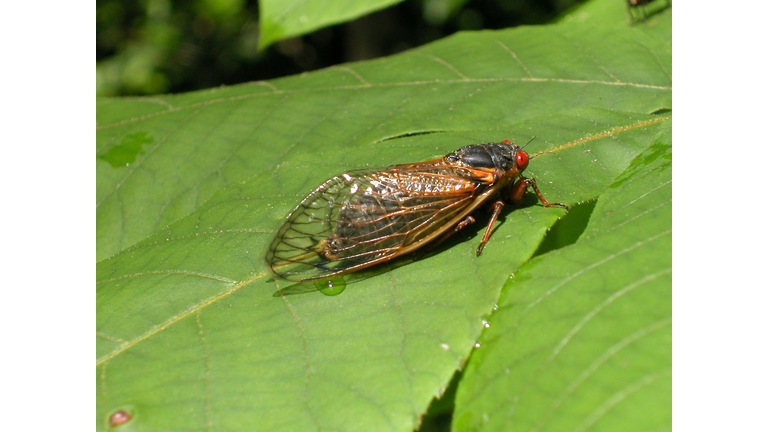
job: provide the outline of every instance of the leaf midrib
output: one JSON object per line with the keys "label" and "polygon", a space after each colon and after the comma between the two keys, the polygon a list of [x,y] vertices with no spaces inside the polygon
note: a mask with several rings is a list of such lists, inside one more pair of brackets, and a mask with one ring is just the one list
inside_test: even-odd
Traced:
{"label": "leaf midrib", "polygon": [[135,345],[194,313],[198,312],[209,305],[238,291],[242,288],[270,274],[265,271],[234,285],[229,289],[201,302],[174,316],[162,324],[155,327],[146,333],[132,340],[125,343],[112,352],[97,360],[96,367],[106,362]]}

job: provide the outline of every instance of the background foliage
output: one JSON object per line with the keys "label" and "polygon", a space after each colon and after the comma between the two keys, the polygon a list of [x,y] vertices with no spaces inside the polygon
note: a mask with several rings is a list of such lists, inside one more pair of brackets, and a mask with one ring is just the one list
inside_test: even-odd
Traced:
{"label": "background foliage", "polygon": [[[643,24],[629,27],[623,4],[599,0],[571,12],[556,25],[464,33],[392,57],[337,66],[309,74],[172,96],[99,100],[97,104],[97,427],[108,430],[110,414],[122,409],[133,417],[122,430],[369,430],[456,429],[643,430],[671,428],[671,10],[665,9]],[[509,139],[522,142],[534,137],[530,169],[549,199],[577,205],[570,213],[529,203],[506,214],[481,258],[473,256],[482,222],[415,262],[407,258],[371,270],[339,296],[327,297],[317,292],[286,296],[273,295],[286,285],[265,273],[262,250],[277,226],[299,199],[333,172],[435,158],[468,143]],[[548,230],[560,218],[544,246],[539,246]]]}
{"label": "background foliage", "polygon": [[[265,80],[318,69],[345,62],[364,60],[392,54],[436,40],[461,30],[498,29],[524,24],[547,23],[578,0],[358,0],[325,2],[311,11],[317,13],[308,18],[305,8],[319,3],[309,2],[238,0],[148,0],[138,2],[123,0],[98,0],[97,8],[97,94],[102,96],[176,93],[250,81]],[[396,5],[348,23],[325,28],[304,36],[285,39],[286,33],[278,30],[288,24],[293,25],[289,35],[301,35],[330,21],[337,23],[349,15],[335,16],[324,5],[341,5],[344,12],[351,9],[358,16],[387,3]],[[276,41],[280,41],[266,49],[260,49]]]}

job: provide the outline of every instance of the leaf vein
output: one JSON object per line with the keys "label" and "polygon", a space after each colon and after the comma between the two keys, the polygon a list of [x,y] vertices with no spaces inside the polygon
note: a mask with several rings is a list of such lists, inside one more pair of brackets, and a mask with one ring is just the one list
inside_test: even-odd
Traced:
{"label": "leaf vein", "polygon": [[206,430],[210,431],[212,429],[211,414],[210,391],[210,355],[206,338],[205,337],[200,317],[199,310],[195,312],[195,318],[204,353],[205,373],[204,377],[205,385],[205,408]]}
{"label": "leaf vein", "polygon": [[583,422],[573,429],[573,432],[583,432],[588,429],[609,411],[625,399],[637,391],[667,376],[671,376],[671,369],[666,369],[657,373],[646,376],[622,389],[613,395],[600,406],[591,413]]}
{"label": "leaf vein", "polygon": [[195,108],[214,104],[230,102],[238,100],[281,94],[292,94],[331,91],[352,90],[406,86],[419,86],[427,84],[436,85],[462,84],[484,82],[556,82],[570,84],[589,84],[613,86],[621,86],[643,88],[668,91],[673,87],[646,84],[593,80],[554,78],[505,78],[470,78],[451,80],[425,80],[405,82],[384,83],[365,85],[348,85],[276,91],[271,93],[262,93],[242,95],[210,100],[189,105],[162,112],[148,114],[127,119],[97,127],[97,130],[107,129],[141,121],[182,110]]}
{"label": "leaf vein", "polygon": [[207,299],[170,318],[166,321],[143,334],[128,342],[101,358],[97,359],[96,365],[103,364],[113,358],[142,341],[167,328],[184,318],[228,296],[242,288],[267,275],[267,272],[263,272],[235,285],[228,290]]}
{"label": "leaf vein", "polygon": [[152,271],[132,273],[108,279],[97,281],[97,285],[112,282],[119,280],[141,276],[145,276],[161,274],[179,274],[192,276],[196,276],[228,283],[236,283],[237,281],[220,276],[185,270],[154,270]]}
{"label": "leaf vein", "polygon": [[658,321],[626,337],[609,348],[590,364],[549,406],[547,415],[543,415],[541,419],[529,432],[538,432],[549,420],[553,418],[552,414],[565,400],[569,396],[595,372],[599,367],[625,347],[655,331],[672,324],[671,318]]}
{"label": "leaf vein", "polygon": [[551,362],[564,348],[583,327],[599,313],[608,306],[619,298],[636,288],[661,276],[667,274],[671,274],[672,268],[667,268],[638,280],[622,288],[614,293],[584,316],[566,335],[555,348],[545,362]]}
{"label": "leaf vein", "polygon": [[532,309],[565,285],[583,274],[615,259],[663,236],[671,234],[671,229],[659,233],[635,244],[610,255],[564,278],[553,287],[546,291],[545,293],[529,304],[521,314],[513,331],[517,328],[522,320],[528,313]]}
{"label": "leaf vein", "polygon": [[494,41],[498,44],[511,55],[514,59],[525,71],[529,78],[533,78],[533,74],[530,71],[525,65],[512,50],[507,47],[504,43],[498,40]]}

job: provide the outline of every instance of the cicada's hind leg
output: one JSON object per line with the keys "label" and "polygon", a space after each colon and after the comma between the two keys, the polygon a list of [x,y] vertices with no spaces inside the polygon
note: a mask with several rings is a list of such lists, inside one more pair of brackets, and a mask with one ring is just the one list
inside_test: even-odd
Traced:
{"label": "cicada's hind leg", "polygon": [[508,198],[511,203],[516,204],[522,202],[525,193],[530,186],[533,190],[544,207],[561,207],[567,209],[570,207],[562,203],[550,203],[542,194],[538,188],[534,179],[521,176],[520,178],[512,187]]}

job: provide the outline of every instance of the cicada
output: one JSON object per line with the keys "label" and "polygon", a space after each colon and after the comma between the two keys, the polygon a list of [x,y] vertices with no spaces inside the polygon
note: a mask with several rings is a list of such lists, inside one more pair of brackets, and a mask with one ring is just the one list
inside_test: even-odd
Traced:
{"label": "cicada", "polygon": [[312,191],[289,215],[270,244],[266,257],[267,263],[276,276],[295,282],[324,279],[353,272],[412,252],[426,245],[439,242],[475,221],[472,213],[488,204],[492,213],[476,252],[479,257],[490,237],[493,226],[506,202],[519,203],[528,189],[532,189],[544,207],[569,207],[561,203],[549,203],[541,193],[534,179],[522,175],[529,162],[529,155],[510,140],[500,142],[468,145],[437,159],[419,163],[396,165],[383,169],[368,169],[347,172],[331,178]]}

